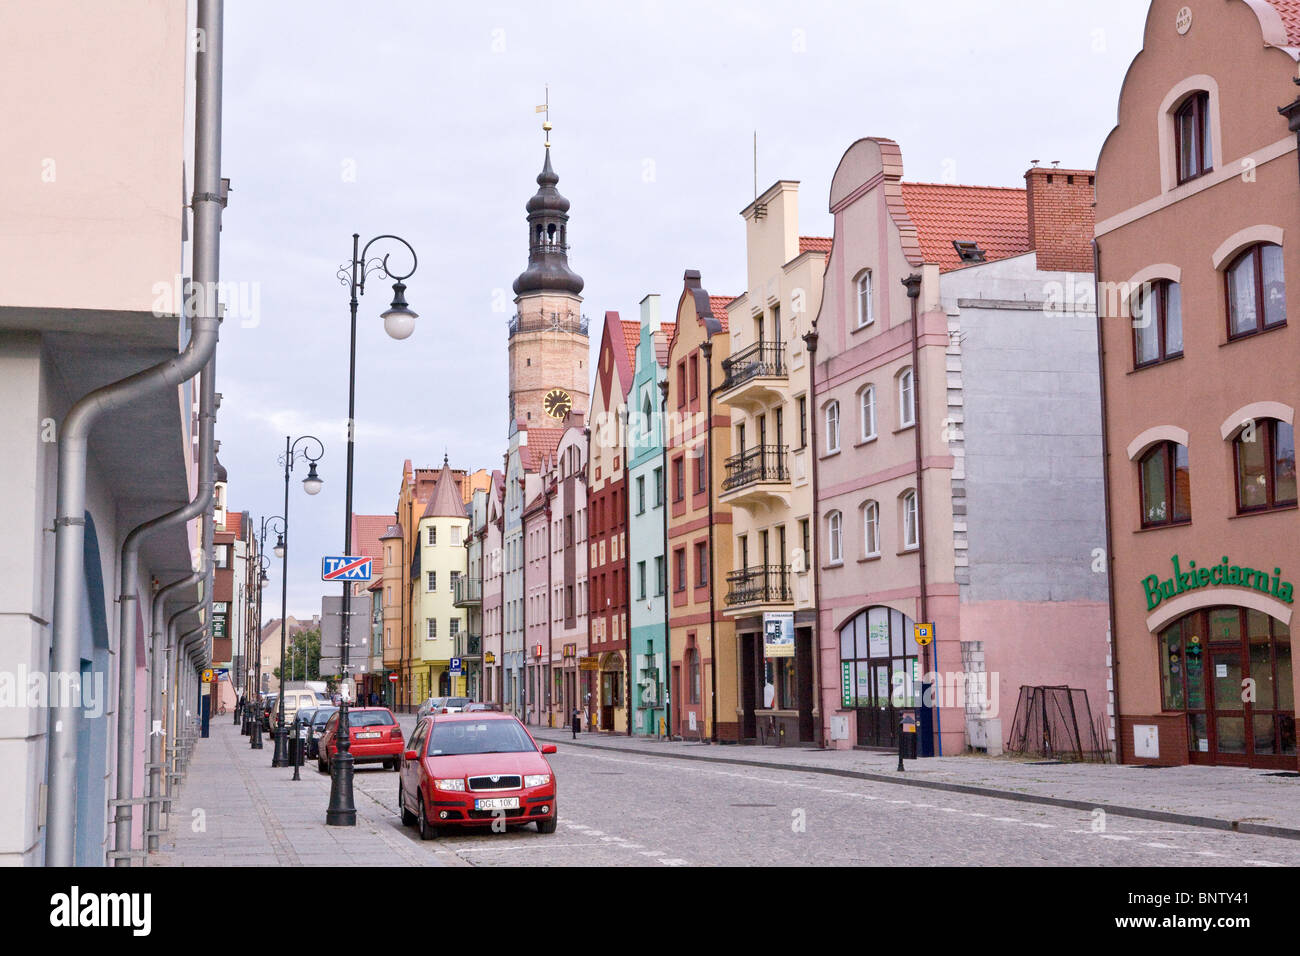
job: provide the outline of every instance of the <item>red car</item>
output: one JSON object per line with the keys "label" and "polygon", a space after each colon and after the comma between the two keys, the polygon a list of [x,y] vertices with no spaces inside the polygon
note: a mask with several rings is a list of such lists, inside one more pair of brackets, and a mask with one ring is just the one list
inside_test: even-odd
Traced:
{"label": "red car", "polygon": [[[355,764],[381,762],[385,769],[399,769],[404,746],[403,735],[396,719],[389,709],[382,707],[366,707],[348,709],[350,750]],[[336,741],[339,715],[336,711],[330,716],[318,745],[318,770],[323,773],[329,772],[331,762],[337,752]]]}
{"label": "red car", "polygon": [[502,818],[508,825],[535,822],[540,833],[554,833],[557,825],[556,784],[552,769],[544,755],[557,752],[554,744],[539,745],[519,720],[512,715],[489,711],[426,716],[417,724],[400,763],[399,808],[404,825],[418,823],[422,839],[432,839],[442,827],[485,827]]}

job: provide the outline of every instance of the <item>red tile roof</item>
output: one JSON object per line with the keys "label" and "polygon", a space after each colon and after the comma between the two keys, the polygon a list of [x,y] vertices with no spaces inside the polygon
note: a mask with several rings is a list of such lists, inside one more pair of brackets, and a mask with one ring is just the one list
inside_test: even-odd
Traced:
{"label": "red tile roof", "polygon": [[352,514],[352,554],[370,556],[374,560],[373,575],[382,571],[384,550],[380,542],[394,521],[393,515],[370,515]]}
{"label": "red tile roof", "polygon": [[832,241],[831,237],[799,237],[799,252],[803,253],[811,251],[818,252],[830,253],[831,249]]}
{"label": "red tile roof", "polygon": [[526,430],[527,438],[527,444],[520,447],[521,463],[526,471],[535,471],[540,468],[544,459],[553,456],[566,430],[562,428],[534,428]]}
{"label": "red tile roof", "polygon": [[1269,4],[1276,10],[1282,21],[1286,34],[1288,43],[1293,46],[1300,46],[1300,0],[1268,0]]}
{"label": "red tile roof", "polygon": [[965,266],[953,245],[953,241],[974,241],[985,254],[987,262],[1030,252],[1026,190],[1022,188],[985,187],[922,183],[901,183],[902,196],[907,212],[917,229],[919,243],[925,263],[939,263],[942,272]]}
{"label": "red tile roof", "polygon": [[434,489],[421,518],[440,517],[463,517],[465,513],[465,502],[458,479],[453,473],[446,461],[440,472]]}
{"label": "red tile roof", "polygon": [[634,364],[636,351],[639,344],[640,336],[640,324],[639,320],[622,320],[622,323],[627,354],[631,362]]}
{"label": "red tile roof", "polygon": [[242,512],[238,512],[227,510],[226,513],[224,530],[234,534],[236,539],[241,539],[241,532]]}
{"label": "red tile roof", "polygon": [[728,316],[726,308],[727,304],[734,300],[737,296],[722,296],[710,295],[710,304],[713,316],[721,323],[722,331],[728,331]]}

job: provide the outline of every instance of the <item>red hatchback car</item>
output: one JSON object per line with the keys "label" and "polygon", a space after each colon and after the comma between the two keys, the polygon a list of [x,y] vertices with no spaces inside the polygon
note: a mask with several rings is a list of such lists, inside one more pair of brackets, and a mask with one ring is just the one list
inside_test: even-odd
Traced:
{"label": "red hatchback car", "polygon": [[[367,707],[348,709],[350,750],[355,764],[382,762],[385,769],[399,769],[404,746],[403,735],[396,719],[389,709],[382,707]],[[329,772],[331,762],[337,752],[338,711],[330,716],[318,744],[318,770],[323,773]]]}
{"label": "red hatchback car", "polygon": [[556,781],[545,755],[557,752],[554,744],[539,745],[519,720],[508,713],[472,712],[427,716],[419,722],[401,758],[398,800],[403,824],[418,823],[422,839],[432,839],[442,827],[482,827],[502,818],[508,825],[535,822],[540,833],[553,833],[556,829]]}

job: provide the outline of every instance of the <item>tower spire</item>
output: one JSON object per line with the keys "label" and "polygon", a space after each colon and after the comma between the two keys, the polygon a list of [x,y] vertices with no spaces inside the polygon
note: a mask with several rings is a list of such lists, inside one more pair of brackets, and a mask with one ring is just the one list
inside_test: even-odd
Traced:
{"label": "tower spire", "polygon": [[535,108],[535,113],[544,113],[545,117],[542,126],[544,133],[544,146],[548,151],[551,145],[549,138],[549,133],[553,127],[549,120],[549,84],[545,85],[545,102]]}

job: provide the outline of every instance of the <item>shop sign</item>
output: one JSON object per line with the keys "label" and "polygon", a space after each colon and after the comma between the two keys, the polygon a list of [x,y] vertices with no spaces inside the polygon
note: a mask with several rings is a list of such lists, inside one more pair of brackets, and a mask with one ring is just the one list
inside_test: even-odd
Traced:
{"label": "shop sign", "polygon": [[484,664],[495,664],[496,660],[495,652],[488,652],[484,653]]}
{"label": "shop sign", "polygon": [[794,612],[765,612],[763,616],[764,640],[764,657],[769,658],[786,658],[794,656]]}
{"label": "shop sign", "polygon": [[1271,575],[1265,570],[1233,565],[1225,555],[1218,564],[1208,567],[1198,567],[1195,561],[1189,561],[1186,570],[1182,568],[1179,554],[1171,557],[1173,575],[1162,581],[1157,574],[1150,574],[1142,580],[1148,611],[1152,611],[1164,600],[1173,599],[1176,595],[1210,586],[1240,587],[1254,590],[1289,604],[1293,603],[1293,583],[1281,579],[1281,568],[1275,567]]}
{"label": "shop sign", "polygon": [[853,670],[851,662],[842,661],[842,706],[847,707],[853,707],[853,683],[852,672]]}
{"label": "shop sign", "polygon": [[599,658],[594,656],[584,656],[579,659],[579,669],[583,671],[599,671]]}

